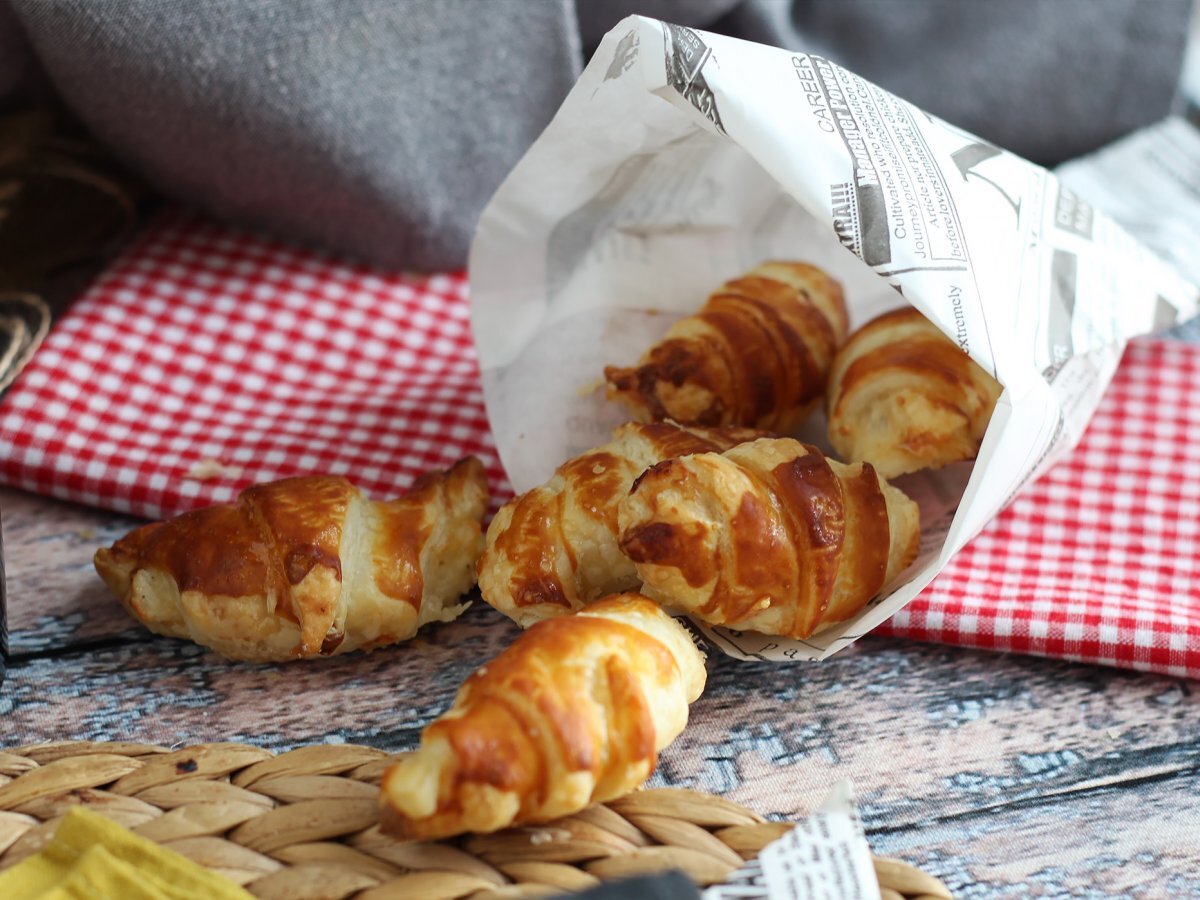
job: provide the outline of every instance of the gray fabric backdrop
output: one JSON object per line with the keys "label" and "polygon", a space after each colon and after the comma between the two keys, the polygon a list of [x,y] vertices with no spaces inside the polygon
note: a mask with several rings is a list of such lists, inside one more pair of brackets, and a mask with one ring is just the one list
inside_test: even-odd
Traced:
{"label": "gray fabric backdrop", "polygon": [[0,0],[0,105],[39,80],[56,91],[96,135],[164,193],[215,214],[391,267],[442,269],[462,266],[477,213],[511,166],[548,121],[601,35],[626,13],[637,12],[754,40],[823,53],[940,116],[1039,162],[1052,163],[1080,154],[1166,114],[1179,73],[1191,0],[493,0]]}

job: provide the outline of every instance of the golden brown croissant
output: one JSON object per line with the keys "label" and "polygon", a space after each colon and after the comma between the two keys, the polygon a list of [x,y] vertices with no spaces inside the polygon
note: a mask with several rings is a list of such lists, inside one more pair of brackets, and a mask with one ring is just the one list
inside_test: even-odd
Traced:
{"label": "golden brown croissant", "polygon": [[851,617],[915,558],[918,549],[919,512],[915,503],[880,478],[866,463],[846,466],[824,457],[817,448],[789,439],[763,439],[718,453],[665,461],[646,470],[619,508],[621,549],[636,563],[647,595],[707,623],[803,639],[825,626]]}
{"label": "golden brown croissant", "polygon": [[858,330],[836,356],[830,375],[827,397],[829,439],[836,452],[847,461],[869,461],[884,478],[975,458],[1002,387],[915,308],[906,308],[881,315]]}
{"label": "golden brown croissant", "polygon": [[462,686],[451,709],[423,730],[420,748],[387,771],[382,782],[383,829],[404,838],[436,839],[468,831],[488,832],[518,824],[550,820],[620,796],[638,787],[653,772],[657,754],[685,728],[689,704],[700,695],[706,680],[703,657],[683,627],[644,596],[627,594],[605,599],[576,614],[537,622],[497,657],[478,669]]}
{"label": "golden brown croissant", "polygon": [[803,263],[768,262],[717,290],[698,313],[676,322],[660,342],[649,349],[636,368],[606,367],[607,397],[625,403],[637,421],[655,421],[669,418],[684,424],[749,426],[780,432],[793,430],[814,409],[823,394],[830,363],[847,330],[847,314],[840,285],[821,270]]}
{"label": "golden brown croissant", "polygon": [[523,626],[542,618],[571,612],[600,597],[637,587],[640,582],[633,564],[618,549],[616,505],[645,467],[664,459],[691,453],[719,451],[764,435],[749,429],[685,429],[672,423],[628,424],[616,428],[612,441],[563,464],[546,484],[533,489],[504,504],[488,527],[485,549],[477,567],[481,594],[487,602]]}
{"label": "golden brown croissant", "polygon": [[168,636],[191,639],[233,659],[268,661],[324,656],[377,647],[408,639],[426,622],[453,620],[465,607],[457,601],[472,586],[475,562],[482,547],[481,521],[488,499],[485,473],[478,459],[466,458],[447,471],[423,475],[404,498],[373,503],[345,478],[330,476],[299,477],[258,485],[243,491],[234,504],[207,507],[140,528],[94,555],[95,568],[128,611],[154,632]]}

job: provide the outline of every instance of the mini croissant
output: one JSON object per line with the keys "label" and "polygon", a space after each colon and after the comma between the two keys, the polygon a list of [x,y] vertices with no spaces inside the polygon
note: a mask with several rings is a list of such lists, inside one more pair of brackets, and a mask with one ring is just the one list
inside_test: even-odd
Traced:
{"label": "mini croissant", "polygon": [[452,620],[465,608],[458,600],[473,585],[474,565],[483,545],[481,522],[488,499],[485,473],[479,460],[467,457],[448,471],[424,475],[404,498],[373,503],[345,478],[330,476],[299,477],[250,487],[232,504],[207,507],[140,528],[94,555],[96,570],[128,611],[151,630],[166,636],[191,639],[232,659],[275,661],[333,655],[407,640],[426,622]]}
{"label": "mini croissant", "polygon": [[632,562],[622,555],[617,545],[617,503],[647,466],[664,459],[694,453],[719,451],[763,435],[750,429],[686,429],[671,423],[628,424],[616,428],[612,441],[564,463],[548,482],[513,499],[500,509],[488,527],[485,548],[478,565],[479,587],[484,600],[523,626],[539,619],[571,612],[600,597],[636,588],[640,582]]}
{"label": "mini croissant", "polygon": [[859,329],[838,353],[830,375],[827,398],[828,430],[831,445],[841,457],[850,461],[868,460],[885,479],[926,468],[938,468],[955,461],[975,458],[1003,387],[913,307],[879,316]]}
{"label": "mini croissant", "polygon": [[608,801],[636,789],[653,771],[658,755],[686,726],[689,704],[700,695],[706,680],[703,658],[684,628],[652,602],[635,593],[605,599],[576,614],[538,622],[519,636],[513,644],[467,679],[449,710],[422,731],[420,749],[391,767],[382,778],[382,829],[402,838],[437,839],[465,832],[489,832],[519,824],[541,822],[578,812],[592,803]]}
{"label": "mini croissant", "polygon": [[791,431],[809,415],[823,395],[830,364],[847,331],[847,316],[841,286],[818,268],[800,263],[771,262],[762,265],[717,290],[698,313],[676,322],[660,342],[649,349],[635,368],[606,367],[607,398],[626,404],[637,421],[655,421],[669,418],[686,425],[741,425],[779,432]]}
{"label": "mini croissant", "polygon": [[619,507],[620,547],[636,564],[646,595],[710,624],[804,639],[826,626],[850,618],[917,556],[920,512],[914,502],[883,480],[866,463],[847,466],[826,458],[817,448],[789,439],[763,439],[718,453],[665,461],[646,470]]}

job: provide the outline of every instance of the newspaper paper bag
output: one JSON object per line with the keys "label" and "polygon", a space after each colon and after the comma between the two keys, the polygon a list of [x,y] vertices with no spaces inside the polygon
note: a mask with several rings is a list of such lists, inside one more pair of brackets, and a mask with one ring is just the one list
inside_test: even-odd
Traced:
{"label": "newspaper paper bag", "polygon": [[[1197,311],[1197,289],[1039,167],[939,120],[825,59],[631,16],[609,33],[550,125],[506,180],[483,213],[471,252],[472,317],[488,412],[503,463],[518,492],[546,479],[562,460],[605,441],[624,414],[596,388],[604,364],[629,365],[678,318],[694,312],[713,287],[767,259],[795,259],[820,265],[843,283],[853,328],[881,312],[909,302],[941,329],[1005,386],[976,462],[896,481],[922,507],[922,551],[901,585],[853,618],[801,642],[721,629],[705,631],[727,653],[765,659],[824,658],[864,634],[907,603],[1026,483],[1076,443],[1114,371],[1127,338],[1182,320]],[[823,421],[799,436],[823,445]]]}

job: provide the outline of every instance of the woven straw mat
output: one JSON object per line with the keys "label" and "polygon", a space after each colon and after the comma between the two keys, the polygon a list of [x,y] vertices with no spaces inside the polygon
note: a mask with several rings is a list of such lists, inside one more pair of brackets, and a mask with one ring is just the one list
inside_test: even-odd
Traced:
{"label": "woven straw mat", "polygon": [[[379,778],[396,757],[362,745],[315,745],[276,755],[265,749],[234,743],[212,743],[177,749],[130,743],[59,742],[0,750],[0,870],[16,863],[46,844],[69,806],[81,804],[228,877],[259,897],[291,900],[409,898],[440,900],[549,896],[586,889],[603,881],[675,868],[702,885],[719,883],[792,825],[770,821],[719,797],[678,789],[644,790],[551,823],[440,842],[401,842],[380,833],[377,812]],[[952,897],[942,882],[900,861],[875,858],[884,900],[906,897]]]}

